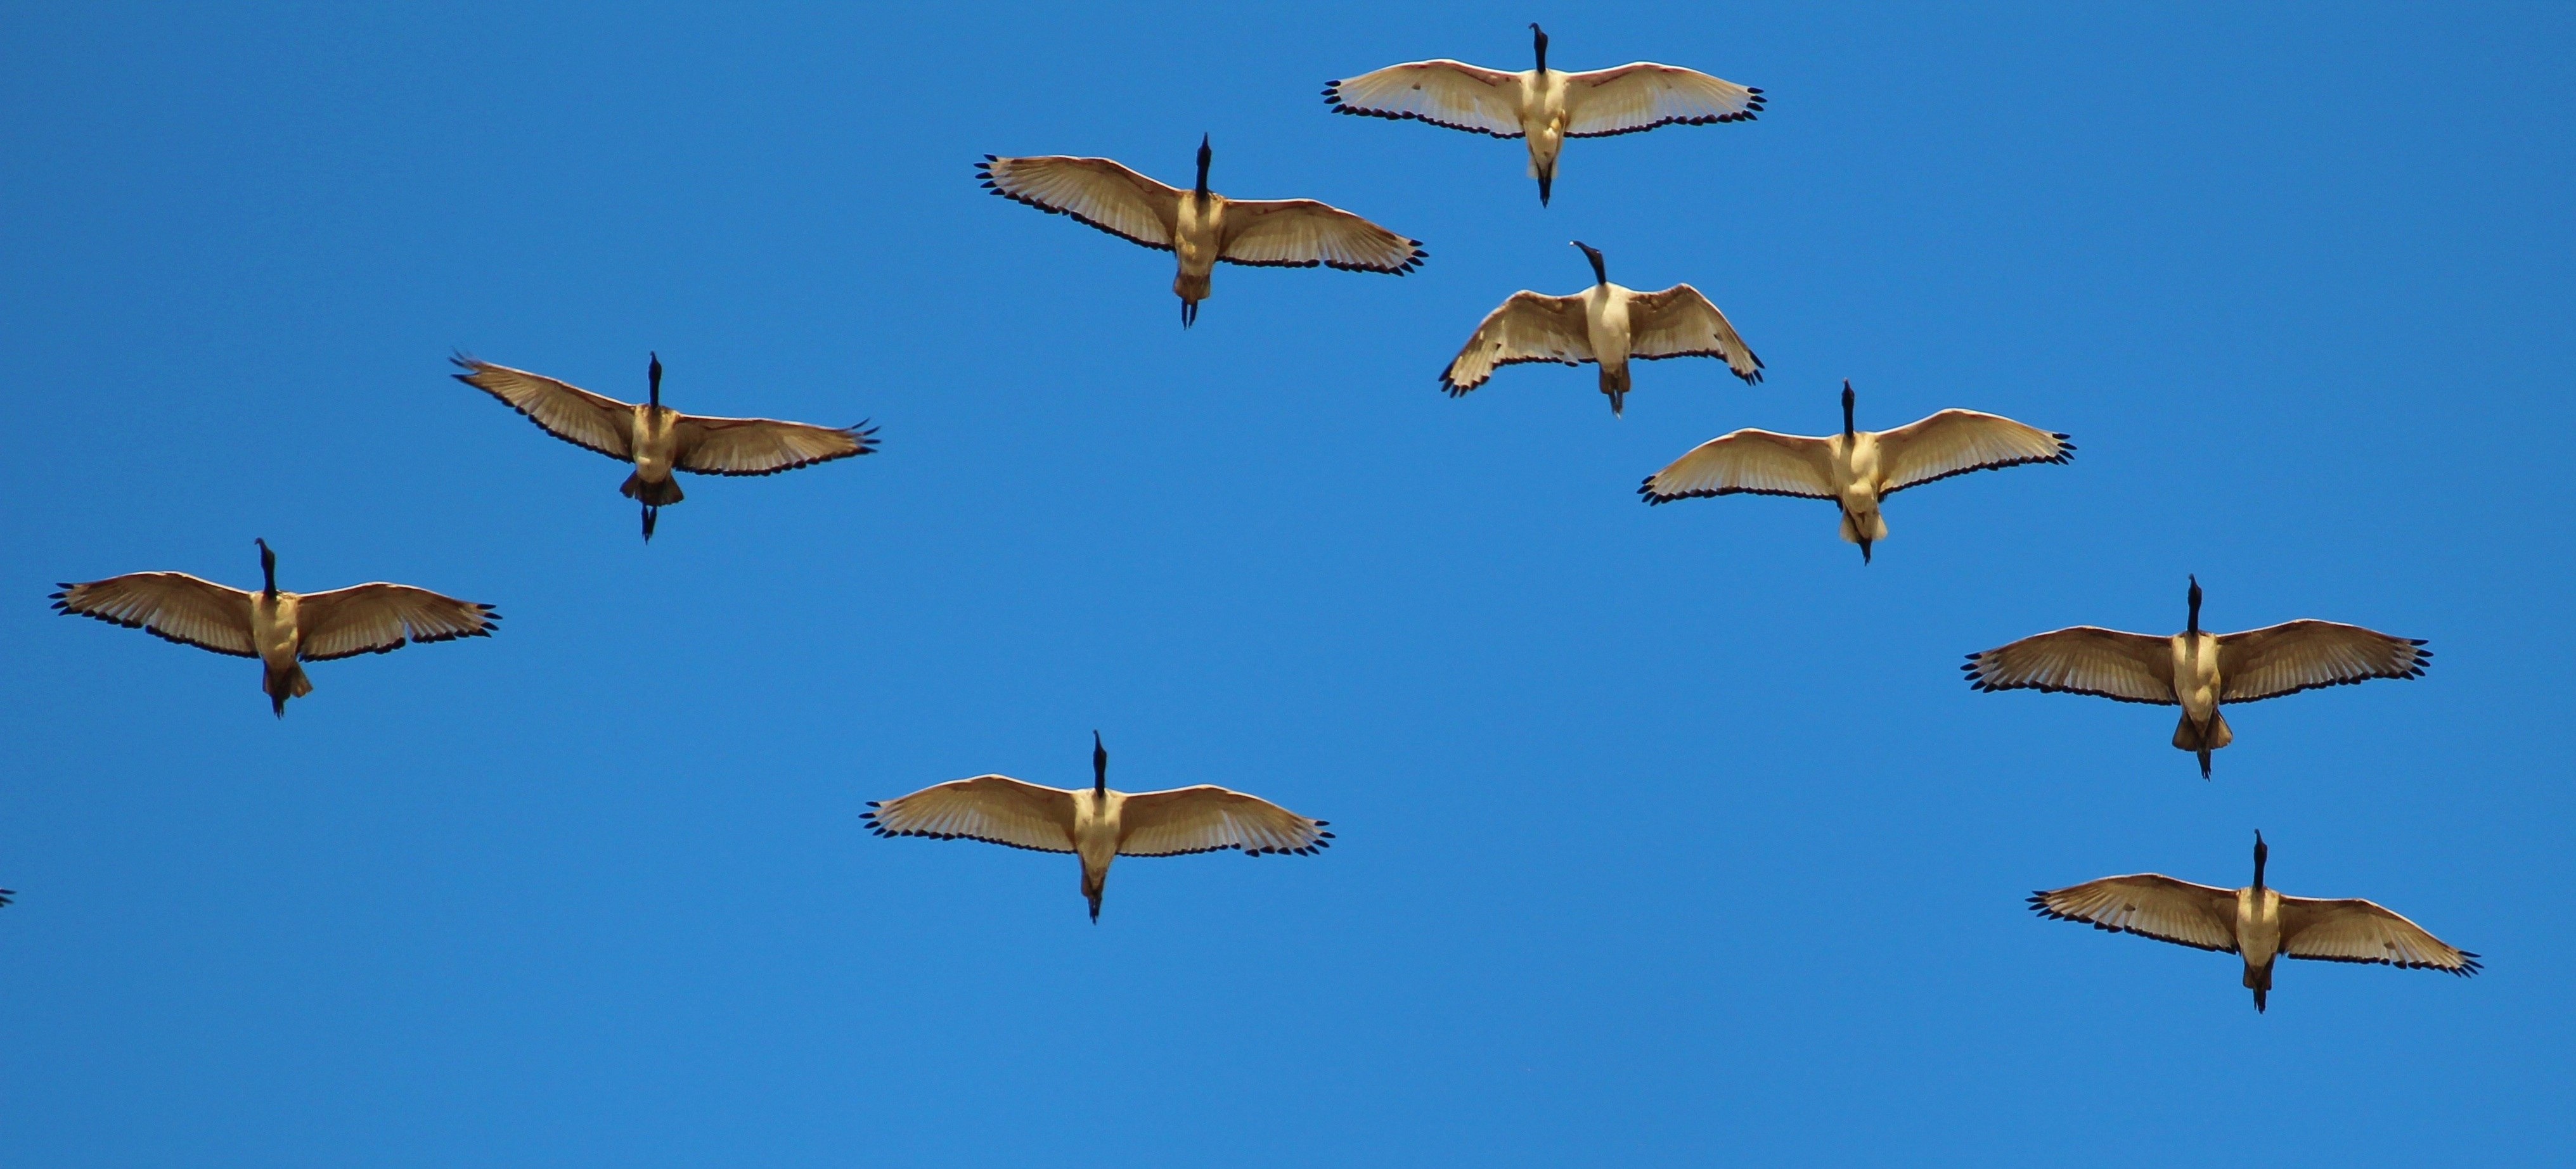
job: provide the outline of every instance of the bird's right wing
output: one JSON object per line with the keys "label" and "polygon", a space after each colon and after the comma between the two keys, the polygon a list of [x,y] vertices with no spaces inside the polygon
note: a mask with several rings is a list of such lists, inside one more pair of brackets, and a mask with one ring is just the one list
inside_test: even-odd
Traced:
{"label": "bird's right wing", "polygon": [[871,803],[871,811],[861,814],[871,830],[881,836],[921,836],[939,839],[971,839],[1037,851],[1073,852],[1074,792],[1031,784],[994,773],[935,785],[895,799]]}
{"label": "bird's right wing", "polygon": [[2066,463],[2075,449],[2066,435],[2048,432],[1996,415],[1956,408],[1946,410],[1878,435],[1886,494],[1951,476],[2030,463]]}
{"label": "bird's right wing", "polygon": [[233,656],[257,657],[251,622],[252,594],[182,573],[146,571],[78,584],[66,583],[52,596],[55,610],[86,616],[131,628],[141,628],[163,639]]}
{"label": "bird's right wing", "polygon": [[1582,296],[1551,296],[1527,290],[1513,294],[1482,321],[1473,335],[1440,377],[1443,388],[1454,398],[1483,384],[1499,366],[1530,362],[1557,362],[1574,366],[1597,358],[1591,349]]}
{"label": "bird's right wing", "polygon": [[1829,477],[1830,445],[1827,439],[1782,434],[1747,428],[1706,441],[1646,479],[1638,492],[1652,505],[1683,498],[1752,493],[1822,499],[1836,498]]}
{"label": "bird's right wing", "polygon": [[1973,688],[1983,691],[2022,688],[2093,695],[2129,702],[2166,705],[2178,704],[2172,684],[2170,639],[2083,625],[2031,636],[1995,649],[1972,654],[1962,668]]}
{"label": "bird's right wing", "polygon": [[1388,66],[1353,78],[1329,82],[1322,95],[1335,112],[1400,120],[1421,120],[1434,125],[1510,139],[1525,135],[1518,115],[1523,84],[1519,73],[1478,67],[1446,58]]}
{"label": "bird's right wing", "polygon": [[2353,625],[2305,619],[2221,636],[2222,702],[2253,701],[2325,686],[2352,684],[2376,678],[2411,678],[2423,675],[2430,655],[2423,640],[2396,637]]}
{"label": "bird's right wing", "polygon": [[374,582],[303,596],[298,601],[299,657],[311,661],[335,660],[363,653],[385,653],[412,642],[429,643],[468,637],[489,637],[499,619],[492,605],[460,600],[414,586]]}
{"label": "bird's right wing", "polygon": [[987,157],[979,166],[977,176],[994,194],[1052,213],[1061,214],[1143,246],[1168,251],[1174,247],[1181,190],[1162,184],[1114,161],[1103,158],[1063,156]]}
{"label": "bird's right wing", "polygon": [[675,425],[675,467],[694,473],[739,476],[767,475],[846,457],[871,453],[879,444],[864,421],[857,427],[833,427],[767,419],[680,415]]}
{"label": "bird's right wing", "polygon": [[1753,120],[1763,108],[1762,91],[1688,69],[1639,61],[1615,68],[1567,74],[1567,136],[1575,138],[1609,136],[1637,132],[1669,124],[1701,124]]}
{"label": "bird's right wing", "polygon": [[1708,356],[1725,360],[1731,372],[1750,385],[1762,381],[1762,365],[1721,311],[1693,286],[1685,283],[1654,292],[1635,294],[1629,303],[1632,358],[1655,359],[1685,356]]}
{"label": "bird's right wing", "polygon": [[1336,269],[1401,275],[1419,266],[1426,254],[1418,243],[1359,216],[1312,199],[1288,200],[1231,200],[1227,202],[1218,259],[1246,266],[1309,267],[1319,264]]}
{"label": "bird's right wing", "polygon": [[470,372],[452,376],[503,401],[558,438],[613,458],[632,461],[633,406],[549,377],[457,355],[450,360]]}
{"label": "bird's right wing", "polygon": [[1270,853],[1310,854],[1328,846],[1333,834],[1322,830],[1326,822],[1301,816],[1257,797],[1208,784],[1127,796],[1121,813],[1122,839],[1117,850],[1121,855],[1156,856],[1234,849],[1253,854]]}
{"label": "bird's right wing", "polygon": [[2124,932],[2207,950],[2236,953],[2238,946],[2234,931],[2235,892],[2152,873],[2107,877],[2065,888],[2037,892],[2028,900],[2036,912],[2050,919],[2081,921],[2107,931]]}
{"label": "bird's right wing", "polygon": [[2280,903],[2282,952],[2292,958],[2388,964],[2404,968],[2431,968],[2467,977],[2482,969],[2476,955],[2446,944],[2410,920],[2371,901],[2360,899],[2316,899],[2282,896]]}

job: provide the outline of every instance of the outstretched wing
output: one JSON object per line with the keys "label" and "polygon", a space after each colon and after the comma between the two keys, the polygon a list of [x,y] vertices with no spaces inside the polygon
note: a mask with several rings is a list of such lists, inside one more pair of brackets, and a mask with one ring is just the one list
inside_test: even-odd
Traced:
{"label": "outstretched wing", "polygon": [[1551,296],[1526,290],[1513,294],[1482,321],[1467,343],[1440,376],[1443,387],[1454,398],[1482,385],[1499,366],[1531,362],[1557,362],[1570,365],[1596,360],[1589,341],[1582,298],[1578,296]]}
{"label": "outstretched wing", "polygon": [[1247,266],[1313,267],[1318,264],[1344,270],[1402,274],[1416,268],[1427,255],[1418,244],[1368,220],[1317,201],[1299,200],[1231,200],[1226,203],[1219,260]]}
{"label": "outstretched wing", "polygon": [[1103,158],[1060,156],[1006,157],[987,155],[976,175],[995,194],[1052,213],[1061,214],[1143,246],[1169,251],[1174,246],[1180,190],[1160,183],[1114,161]]}
{"label": "outstretched wing", "polygon": [[1329,82],[1323,92],[1324,99],[1337,113],[1424,121],[1430,124],[1503,138],[1520,138],[1524,132],[1519,119],[1523,83],[1522,74],[1474,66],[1446,58],[1388,66],[1353,78]]}
{"label": "outstretched wing", "polygon": [[2233,929],[2235,892],[2187,882],[2157,874],[2137,874],[2102,878],[2070,887],[2037,892],[2028,900],[2036,912],[2051,919],[2082,921],[2104,930],[2129,933],[2206,950],[2235,953],[2239,947]]}
{"label": "outstretched wing", "polygon": [[1693,70],[1639,61],[1612,69],[1567,74],[1568,137],[1599,137],[1637,132],[1669,124],[1704,124],[1755,119],[1764,106],[1763,92]]}
{"label": "outstretched wing", "polygon": [[499,618],[492,605],[460,600],[413,586],[376,582],[301,596],[298,601],[299,657],[317,662],[362,654],[388,652],[411,642],[426,643],[491,635]]}
{"label": "outstretched wing", "polygon": [[1311,854],[1328,846],[1332,834],[1322,830],[1326,822],[1303,817],[1257,797],[1211,785],[1128,795],[1121,814],[1122,839],[1117,850],[1121,855],[1156,856],[1234,849],[1257,855],[1263,853]]}
{"label": "outstretched wing", "polygon": [[228,655],[248,657],[257,655],[251,624],[251,594],[178,572],[143,572],[83,583],[64,583],[51,598],[57,611],[86,616],[131,628],[140,628],[164,639]]}
{"label": "outstretched wing", "polygon": [[2168,639],[2083,625],[2028,637],[1995,649],[1973,654],[1962,668],[1973,688],[1984,691],[2022,688],[2093,695],[2129,702],[2166,705],[2178,704],[2172,685],[2171,643]]}
{"label": "outstretched wing", "polygon": [[1829,476],[1831,450],[1827,439],[1782,434],[1747,428],[1706,441],[1646,479],[1638,492],[1652,505],[1683,498],[1752,493],[1822,499],[1836,498]]}
{"label": "outstretched wing", "polygon": [[633,405],[587,391],[550,377],[485,362],[460,354],[450,360],[471,372],[451,376],[487,392],[522,413],[548,433],[579,446],[623,461],[632,461]]}
{"label": "outstretched wing", "polygon": [[740,476],[766,475],[842,458],[870,453],[879,445],[865,421],[855,427],[838,428],[775,420],[683,415],[675,421],[675,467],[695,473]]}
{"label": "outstretched wing", "polygon": [[2066,463],[2075,449],[2066,435],[2046,432],[2000,416],[1962,409],[1947,409],[1911,424],[1878,434],[1884,482],[1883,495],[1955,475],[2028,463]]}
{"label": "outstretched wing", "polygon": [[861,816],[879,836],[921,836],[939,839],[971,839],[1037,851],[1073,852],[1074,792],[1031,784],[995,773],[938,784],[892,800],[870,803],[871,810]]}
{"label": "outstretched wing", "polygon": [[2356,626],[2309,619],[2220,636],[2221,702],[2253,701],[2325,686],[2352,684],[2376,678],[2410,678],[2423,676],[2431,655],[2423,640],[2396,637]]}
{"label": "outstretched wing", "polygon": [[2440,969],[2465,977],[2481,970],[2476,954],[2448,945],[2408,919],[2371,901],[2360,899],[2312,899],[2283,896],[2280,904],[2282,953],[2293,958],[2365,963],[2383,963],[2399,967]]}
{"label": "outstretched wing", "polygon": [[1690,284],[1678,284],[1661,291],[1635,294],[1630,300],[1631,358],[1656,359],[1686,356],[1708,356],[1725,360],[1731,372],[1750,385],[1762,381],[1762,365],[1720,310]]}

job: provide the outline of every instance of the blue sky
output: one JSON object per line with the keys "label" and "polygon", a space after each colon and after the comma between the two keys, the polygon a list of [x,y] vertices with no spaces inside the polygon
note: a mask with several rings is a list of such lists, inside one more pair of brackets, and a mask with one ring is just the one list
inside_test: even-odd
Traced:
{"label": "blue sky", "polygon": [[[1564,1163],[2563,1160],[2575,1144],[2569,881],[2568,537],[2558,467],[2522,444],[2568,426],[2576,19],[2557,7],[2094,7],[1304,6],[1228,21],[1186,7],[852,10],[456,5],[390,10],[15,6],[0,26],[0,291],[21,440],[5,476],[0,886],[0,1134],[10,1165]],[[2196,572],[2219,629],[2318,615],[2432,640],[2431,675],[2246,706],[2205,784],[2157,708],[1965,688],[1959,655],[2068,623],[2171,630]],[[1202,131],[1227,194],[1327,199],[1426,241],[1411,277],[1229,268],[1185,334],[1164,256],[988,196],[970,178],[982,153],[1098,153],[1180,181]],[[1214,781],[1335,822],[1323,856],[1122,861],[1095,928],[1067,857],[864,834],[862,803],[985,770],[1073,786],[1098,727],[1127,790]],[[53,583],[156,568],[255,582],[254,535],[277,546],[289,589],[397,579],[500,605],[500,637],[315,666],[316,694],[271,720],[252,665],[48,612]],[[1659,58],[1767,89],[1760,121],[1575,143],[1542,210],[1515,143],[1326,112],[1321,82],[1430,55],[1522,68],[1534,18],[1567,68]],[[1823,434],[1848,376],[1866,427],[1972,406],[2075,435],[2075,463],[1972,476],[1899,496],[1867,569],[1818,503],[1755,497],[1641,506],[1634,484],[1693,443],[1741,425]],[[2292,963],[2257,1017],[2228,958],[2033,919],[2029,890],[2140,869],[2237,885],[2260,827],[2287,892],[2377,898],[2489,960],[2483,977]],[[558,442],[446,375],[455,348],[632,398],[656,349],[681,409],[883,425],[881,454],[765,480],[695,480],[647,548],[612,463]],[[1770,366],[1750,389],[1710,362],[1652,362],[1615,420],[1583,371],[1521,366],[1453,402],[1433,376],[1493,303],[1589,278],[1570,237],[1600,246],[1623,284],[1700,286]]]}

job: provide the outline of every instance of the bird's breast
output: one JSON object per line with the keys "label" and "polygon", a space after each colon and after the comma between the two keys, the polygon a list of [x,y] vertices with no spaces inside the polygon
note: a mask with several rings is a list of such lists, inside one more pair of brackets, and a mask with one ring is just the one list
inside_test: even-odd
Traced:
{"label": "bird's breast", "polygon": [[1176,215],[1175,250],[1185,270],[1201,272],[1209,270],[1217,259],[1226,209],[1224,197],[1211,194],[1202,199],[1192,192],[1182,194]]}
{"label": "bird's breast", "polygon": [[2258,966],[2268,963],[2279,949],[2279,895],[2276,890],[2247,887],[2237,890],[2236,933],[2240,951],[2248,964]]}
{"label": "bird's breast", "polygon": [[294,593],[280,592],[272,597],[254,593],[251,618],[254,644],[264,661],[292,663],[300,647],[300,633],[298,625],[299,597]]}

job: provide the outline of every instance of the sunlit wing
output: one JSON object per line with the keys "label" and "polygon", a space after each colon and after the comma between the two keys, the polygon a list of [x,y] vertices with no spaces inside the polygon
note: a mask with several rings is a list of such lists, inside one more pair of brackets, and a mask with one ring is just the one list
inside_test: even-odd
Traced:
{"label": "sunlit wing", "polygon": [[2368,900],[2282,897],[2280,906],[2282,953],[2293,958],[2365,963],[2382,963],[2405,968],[2440,969],[2465,977],[2482,969],[2476,955],[2444,943],[2407,918]]}
{"label": "sunlit wing", "polygon": [[1597,359],[1590,346],[1582,296],[1552,296],[1524,290],[1511,296],[1485,318],[1439,380],[1451,396],[1461,395],[1484,383],[1499,366],[1531,362],[1555,362],[1572,365]]}
{"label": "sunlit wing", "polygon": [[1690,284],[1678,284],[1661,291],[1634,294],[1630,302],[1631,358],[1656,359],[1686,356],[1706,356],[1722,359],[1734,374],[1749,384],[1760,382],[1762,365],[1720,310]]}
{"label": "sunlit wing", "polygon": [[1312,267],[1318,264],[1344,270],[1402,274],[1418,266],[1426,255],[1417,242],[1396,234],[1368,220],[1316,201],[1302,200],[1231,200],[1226,205],[1219,259],[1236,264],[1254,266]]}
{"label": "sunlit wing", "polygon": [[2137,874],[2103,878],[2069,887],[2035,893],[2029,900],[2035,911],[2048,918],[2084,922],[2109,931],[2124,932],[2206,950],[2234,953],[2239,947],[2233,930],[2235,891],[2186,882],[2157,874]]}
{"label": "sunlit wing", "polygon": [[1684,68],[1640,62],[1609,69],[1567,75],[1568,137],[1595,137],[1631,133],[1671,124],[1703,124],[1754,119],[1763,108],[1762,91]]}
{"label": "sunlit wing", "polygon": [[1970,656],[1963,668],[1973,688],[1984,691],[2022,688],[2093,695],[2129,702],[2170,705],[2178,703],[2173,690],[2170,639],[2083,625],[2044,633]]}
{"label": "sunlit wing", "polygon": [[2221,702],[2253,701],[2325,686],[2352,684],[2376,678],[2409,678],[2423,676],[2431,655],[2423,640],[2400,638],[2355,626],[2311,619],[2292,621],[2250,631],[2222,635],[2219,639],[2222,680]]}
{"label": "sunlit wing", "polygon": [[1523,137],[1519,111],[1523,80],[1519,73],[1484,68],[1445,58],[1390,66],[1349,79],[1330,82],[1323,91],[1325,100],[1336,112],[1401,120],[1414,119],[1449,128],[1507,138]]}
{"label": "sunlit wing", "polygon": [[633,406],[548,377],[459,355],[452,358],[453,363],[470,371],[452,377],[489,393],[526,416],[550,434],[574,444],[620,460],[632,460]]}
{"label": "sunlit wing", "polygon": [[2043,431],[2000,416],[1962,409],[1947,409],[1911,424],[1878,434],[1884,480],[1882,495],[1959,474],[2031,463],[2066,463],[2075,448],[2063,435]]}
{"label": "sunlit wing", "polygon": [[880,836],[921,836],[939,839],[970,839],[1039,851],[1074,852],[1075,793],[992,774],[938,784],[892,800],[872,803],[862,818]]}
{"label": "sunlit wing", "polygon": [[695,473],[740,476],[765,475],[874,451],[878,444],[864,422],[857,427],[839,428],[773,420],[681,415],[673,426],[676,442],[675,467]]}
{"label": "sunlit wing", "polygon": [[1645,480],[1639,491],[1651,504],[1684,498],[1749,493],[1825,499],[1836,498],[1828,474],[1832,447],[1827,439],[1780,434],[1757,429],[1744,429],[1706,441]]}
{"label": "sunlit wing", "polygon": [[979,165],[977,177],[996,194],[1051,213],[1057,213],[1147,247],[1170,251],[1174,245],[1180,190],[1157,182],[1110,159],[1066,156],[988,157]]}
{"label": "sunlit wing", "polygon": [[1127,795],[1121,815],[1122,839],[1117,851],[1122,855],[1155,856],[1233,849],[1254,853],[1312,853],[1328,846],[1332,834],[1322,830],[1326,822],[1303,817],[1257,797],[1210,785]]}
{"label": "sunlit wing", "polygon": [[490,605],[456,599],[413,586],[376,582],[301,596],[298,601],[299,657],[318,662],[373,652],[388,652],[411,642],[425,643],[491,635],[499,618]]}
{"label": "sunlit wing", "polygon": [[92,582],[61,584],[61,591],[51,595],[54,609],[143,630],[171,641],[234,656],[256,656],[251,621],[252,594],[178,572],[147,572],[128,574]]}

